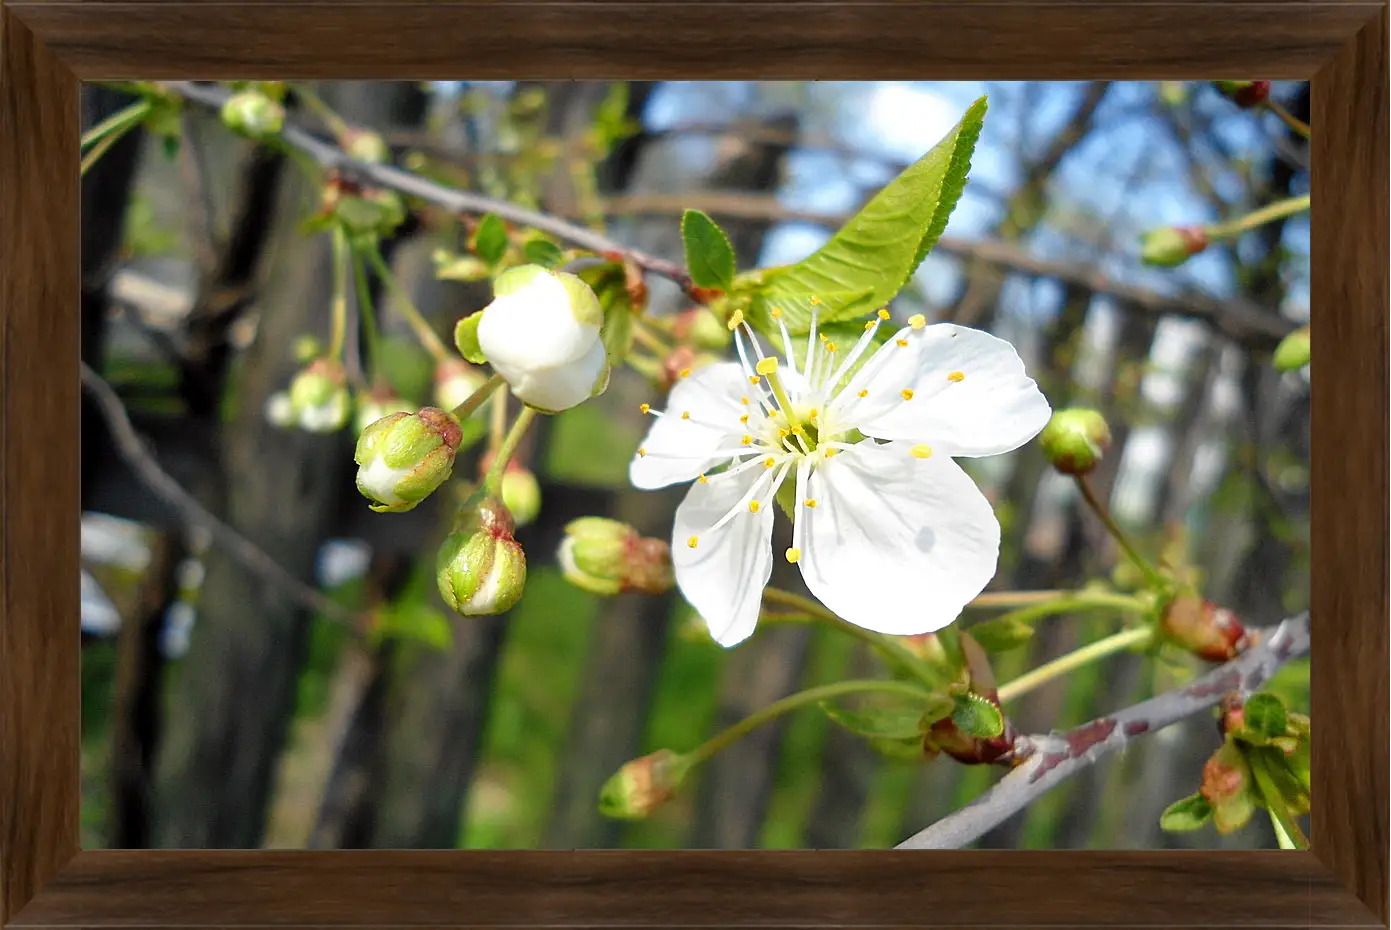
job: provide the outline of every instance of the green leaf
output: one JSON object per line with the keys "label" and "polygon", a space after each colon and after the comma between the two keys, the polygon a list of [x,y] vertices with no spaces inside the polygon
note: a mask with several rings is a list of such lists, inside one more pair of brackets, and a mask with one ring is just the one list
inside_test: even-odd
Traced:
{"label": "green leaf", "polygon": [[863,737],[893,740],[903,740],[920,738],[921,732],[919,721],[922,715],[921,709],[916,703],[906,706],[867,706],[856,709],[840,707],[827,700],[820,703],[821,708],[832,721],[849,731]]}
{"label": "green leaf", "polygon": [[684,245],[686,263],[693,282],[700,287],[727,290],[733,282],[736,270],[736,261],[733,249],[727,236],[709,216],[699,210],[686,210],[681,220],[681,232]]}
{"label": "green leaf", "polygon": [[626,284],[626,276],[622,263],[612,262],[603,265],[584,269],[578,275],[594,292],[603,310],[603,321],[601,325],[601,339],[605,346],[611,365],[618,366],[627,356],[633,343],[633,310]]}
{"label": "green leaf", "polygon": [[1028,642],[1034,634],[1034,628],[1025,622],[1006,616],[971,625],[968,632],[987,653],[1001,653],[1017,648]]}
{"label": "green leaf", "polygon": [[508,235],[503,221],[493,213],[482,216],[474,236],[473,251],[489,265],[496,265],[505,255],[508,244]]}
{"label": "green leaf", "polygon": [[952,718],[954,724],[963,734],[982,739],[990,739],[1003,734],[1004,720],[999,708],[982,695],[967,693],[956,697]]}
{"label": "green leaf", "polygon": [[439,249],[433,256],[436,269],[436,278],[440,280],[452,280],[466,282],[472,282],[484,279],[490,276],[490,265],[477,256],[471,255],[456,255]]}
{"label": "green leaf", "polygon": [[336,225],[337,219],[333,213],[319,211],[307,217],[298,224],[298,230],[301,235],[312,236],[329,231]]}
{"label": "green leaf", "polygon": [[473,364],[485,364],[487,360],[481,349],[478,339],[477,332],[484,311],[480,310],[460,320],[456,325],[454,336],[455,345],[461,356]]}
{"label": "green leaf", "polygon": [[1195,794],[1171,804],[1160,816],[1160,828],[1168,832],[1190,832],[1200,829],[1212,818],[1213,810],[1209,802],[1200,794]]}
{"label": "green leaf", "polygon": [[[947,136],[882,190],[815,254],[764,279],[760,287],[749,281],[745,285],[761,290],[775,302],[787,302],[795,296],[819,295],[825,306],[818,318],[825,322],[853,319],[882,307],[898,294],[942,234],[965,187],[971,158],[982,128],[987,102],[984,96],[972,104],[956,127]],[[788,311],[783,319],[792,333],[805,333],[810,325],[810,317]]]}
{"label": "green leaf", "polygon": [[563,260],[563,251],[559,246],[549,240],[537,238],[526,242],[523,247],[523,254],[529,263],[538,265],[548,269],[553,269],[559,266]]}
{"label": "green leaf", "polygon": [[1285,707],[1278,697],[1268,692],[1261,692],[1251,696],[1245,703],[1242,713],[1244,736],[1248,734],[1262,742],[1285,736],[1288,726],[1288,717]]}

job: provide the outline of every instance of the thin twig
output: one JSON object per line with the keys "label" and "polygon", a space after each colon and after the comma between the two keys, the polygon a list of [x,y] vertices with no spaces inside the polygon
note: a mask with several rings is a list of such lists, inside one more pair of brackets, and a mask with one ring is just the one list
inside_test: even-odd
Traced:
{"label": "thin twig", "polygon": [[281,588],[301,607],[320,614],[361,634],[361,618],[287,572],[277,561],[202,506],[194,496],[163,470],[136,431],[119,397],[111,386],[86,364],[81,363],[82,383],[101,411],[110,428],[118,453],[139,478],[160,498],[177,511],[187,523],[205,528],[215,542],[246,568]]}
{"label": "thin twig", "polygon": [[1182,687],[1062,733],[1019,737],[1014,748],[1017,754],[1028,758],[977,799],[899,844],[898,849],[962,849],[1022,809],[1055,786],[1110,753],[1124,748],[1136,737],[1161,730],[1218,704],[1226,693],[1255,691],[1288,661],[1306,653],[1309,648],[1309,616],[1305,612],[1259,634],[1256,644],[1228,663]]}
{"label": "thin twig", "polygon": [[[279,136],[287,146],[308,156],[325,169],[336,170],[375,187],[387,188],[430,203],[456,214],[477,215],[492,213],[506,221],[547,233],[573,245],[602,254],[619,253],[626,260],[650,272],[669,279],[686,288],[693,286],[689,275],[680,264],[656,257],[623,245],[590,229],[498,199],[441,185],[392,166],[371,164],[354,159],[335,145],[321,140],[303,129],[287,121]],[[215,85],[178,81],[164,83],[164,87],[188,100],[210,107],[219,108],[231,94],[225,88]]]}

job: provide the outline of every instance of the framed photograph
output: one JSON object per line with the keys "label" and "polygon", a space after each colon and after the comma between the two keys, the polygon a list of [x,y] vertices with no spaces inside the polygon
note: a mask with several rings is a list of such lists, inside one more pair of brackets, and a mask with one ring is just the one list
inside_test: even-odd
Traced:
{"label": "framed photograph", "polygon": [[961,3],[872,0],[197,3],[184,0],[7,0],[0,8],[0,896],[0,928],[229,926],[746,927],[1029,926],[1386,927],[1388,922],[1388,589],[1388,226],[1388,6],[1383,2]]}

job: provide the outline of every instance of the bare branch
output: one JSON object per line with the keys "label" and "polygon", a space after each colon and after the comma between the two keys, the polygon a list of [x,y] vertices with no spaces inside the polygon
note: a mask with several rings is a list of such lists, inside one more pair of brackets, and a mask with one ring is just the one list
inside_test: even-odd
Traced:
{"label": "bare branch", "polygon": [[188,524],[204,527],[216,543],[250,571],[285,590],[294,601],[307,610],[317,612],[355,632],[361,633],[360,618],[315,589],[291,575],[273,558],[203,507],[194,496],[164,471],[136,432],[120,399],[113,388],[86,364],[81,363],[82,384],[98,406],[110,428],[117,451],[132,470],[153,492],[181,515]]}
{"label": "bare branch", "polygon": [[[444,186],[392,166],[370,164],[353,159],[335,145],[323,141],[301,128],[287,121],[279,135],[286,145],[307,155],[325,169],[338,170],[347,176],[428,202],[456,214],[478,215],[491,213],[508,222],[545,232],[573,245],[602,254],[617,253],[645,270],[669,279],[688,289],[693,285],[682,265],[622,245],[601,234],[558,218],[487,196]],[[187,99],[211,107],[220,108],[231,93],[221,86],[188,82],[165,82],[163,86]]]}
{"label": "bare branch", "polygon": [[1162,729],[1218,704],[1227,693],[1255,691],[1288,661],[1309,650],[1309,615],[1305,613],[1285,620],[1271,630],[1261,632],[1258,642],[1238,657],[1185,686],[1062,733],[1022,737],[1015,747],[1029,757],[978,798],[899,844],[898,849],[961,849],[1033,802],[1050,789],[1110,753],[1124,748],[1136,737]]}

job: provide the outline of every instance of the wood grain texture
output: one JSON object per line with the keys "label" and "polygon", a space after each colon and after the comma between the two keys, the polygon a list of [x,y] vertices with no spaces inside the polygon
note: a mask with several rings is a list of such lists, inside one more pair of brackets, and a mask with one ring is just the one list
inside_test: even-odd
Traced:
{"label": "wood grain texture", "polygon": [[101,852],[84,852],[10,924],[11,928],[98,923],[108,927],[196,925],[419,925],[617,927],[660,925],[712,927],[982,925],[1160,926],[1371,927],[1379,922],[1309,854],[1273,851],[1211,854],[1074,852],[1050,854],[1019,852],[515,852]]}
{"label": "wood grain texture", "polygon": [[1376,12],[1376,3],[1158,3],[920,2],[831,3],[814,0],[709,3],[491,0],[483,3],[419,2],[325,4],[319,0],[280,3],[246,2],[28,1],[9,4],[81,77],[97,79],[245,78],[248,74],[342,79],[421,78],[492,79],[523,76],[531,78],[732,79],[1053,79],[1219,77],[1307,78]]}
{"label": "wood grain texture", "polygon": [[1311,557],[1312,649],[1313,784],[1312,843],[1319,858],[1387,922],[1388,867],[1387,801],[1391,789],[1386,748],[1388,724],[1388,456],[1388,247],[1388,131],[1388,16],[1384,8],[1311,81],[1313,210],[1311,216],[1312,318],[1319,345],[1312,361]]}
{"label": "wood grain texture", "polygon": [[[31,2],[0,7],[0,539],[0,923],[11,926],[407,925],[418,926],[908,926],[913,925],[1384,926],[1387,919],[1387,217],[1387,18],[1381,4],[1288,2],[974,3],[693,2],[411,3],[319,2]],[[1314,360],[1313,559],[1315,766],[1314,853],[490,853],[76,852],[78,829],[78,473],[71,447],[78,433],[77,111],[75,77],[210,77],[1051,78],[1307,77],[1315,73],[1313,289],[1319,344]]]}
{"label": "wood grain texture", "polygon": [[76,78],[6,9],[0,6],[0,606],[0,829],[0,924],[4,923],[78,849],[79,592],[78,588],[79,470],[76,442],[78,435],[79,268],[78,257],[78,102]]}

